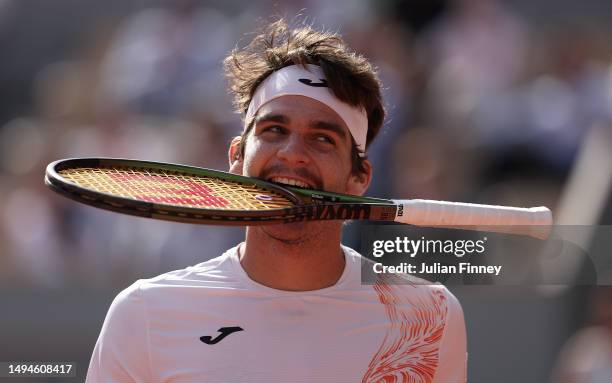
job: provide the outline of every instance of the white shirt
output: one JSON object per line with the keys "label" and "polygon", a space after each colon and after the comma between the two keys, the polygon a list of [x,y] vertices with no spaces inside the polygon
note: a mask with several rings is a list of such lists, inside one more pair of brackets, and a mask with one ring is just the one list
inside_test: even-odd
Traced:
{"label": "white shirt", "polygon": [[[466,337],[462,309],[456,298],[442,285],[388,284],[363,285],[360,278],[361,256],[352,249],[343,246],[347,266],[335,286],[314,291],[292,292],[273,289],[252,281],[241,267],[236,246],[219,257],[191,267],[136,282],[117,296],[111,305],[93,353],[86,382],[215,382],[230,383],[289,382],[293,383],[332,382],[413,382],[464,383],[466,379]],[[397,380],[385,380],[392,375]]]}

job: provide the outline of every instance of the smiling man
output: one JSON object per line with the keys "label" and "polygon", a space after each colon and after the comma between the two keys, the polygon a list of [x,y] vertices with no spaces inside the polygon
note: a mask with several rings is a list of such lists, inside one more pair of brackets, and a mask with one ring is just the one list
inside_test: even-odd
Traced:
{"label": "smiling man", "polygon": [[[466,381],[466,341],[464,319],[459,303],[443,286],[381,280],[373,285],[362,285],[360,275],[362,258],[357,252],[341,245],[342,221],[316,221],[247,228],[245,241],[209,262],[137,282],[117,296],[110,309],[94,351],[88,373],[88,382],[433,382],[456,383]],[[224,62],[237,108],[244,116],[244,132],[232,141],[229,151],[230,171],[288,185],[359,195],[365,192],[372,177],[372,168],[364,154],[383,124],[384,114],[379,79],[367,60],[349,50],[339,36],[305,27],[290,30],[283,20],[271,25],[243,49],[234,51]]]}

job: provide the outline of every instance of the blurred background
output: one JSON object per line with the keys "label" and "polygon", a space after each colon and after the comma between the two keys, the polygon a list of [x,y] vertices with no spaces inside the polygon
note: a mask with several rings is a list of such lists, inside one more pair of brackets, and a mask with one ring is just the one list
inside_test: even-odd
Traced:
{"label": "blurred background", "polygon": [[[168,223],[129,217],[85,207],[61,198],[44,187],[43,174],[47,162],[73,156],[109,156],[181,163],[226,170],[228,141],[241,131],[240,116],[232,112],[220,62],[234,46],[247,44],[253,31],[277,14],[292,20],[299,13],[313,25],[340,32],[351,47],[369,58],[380,70],[389,117],[384,129],[368,153],[376,172],[369,196],[440,199],[499,204],[552,207],[559,225],[605,225],[611,221],[612,135],[612,3],[606,0],[510,0],[346,0],[262,1],[130,0],[85,1],[77,0],[0,0],[0,361],[77,361],[79,377],[65,381],[83,381],[89,358],[112,297],[136,280],[198,263],[216,256],[242,239],[243,229]],[[464,306],[468,330],[470,382],[612,382],[612,288],[604,286],[546,288],[535,286],[450,286]],[[358,242],[355,225],[348,225],[347,244]],[[589,249],[592,238],[582,235],[580,246]]]}

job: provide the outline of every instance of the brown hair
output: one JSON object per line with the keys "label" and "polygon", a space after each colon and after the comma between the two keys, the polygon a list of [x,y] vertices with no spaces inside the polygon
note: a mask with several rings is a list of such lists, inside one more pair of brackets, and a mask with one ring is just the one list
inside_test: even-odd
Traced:
{"label": "brown hair", "polygon": [[[224,67],[234,99],[234,106],[237,112],[245,114],[257,87],[273,72],[287,66],[311,64],[320,65],[327,79],[330,89],[338,99],[350,105],[365,108],[368,118],[367,148],[381,129],[386,114],[382,103],[381,84],[375,70],[366,58],[351,51],[338,34],[324,31],[317,31],[307,24],[291,30],[285,20],[281,18],[265,27],[244,49],[235,48],[224,61]],[[353,140],[352,160],[354,173],[363,172],[363,160]],[[241,135],[240,154],[244,155],[244,144],[246,136],[252,127],[252,121],[245,121],[248,125]]]}

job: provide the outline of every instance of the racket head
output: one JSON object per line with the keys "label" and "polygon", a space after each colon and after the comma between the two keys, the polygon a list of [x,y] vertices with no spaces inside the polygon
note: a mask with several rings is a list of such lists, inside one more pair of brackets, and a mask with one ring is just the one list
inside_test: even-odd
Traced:
{"label": "racket head", "polygon": [[53,190],[66,197],[85,204],[103,209],[136,216],[182,222],[224,225],[249,225],[277,223],[290,221],[295,213],[294,207],[302,204],[303,200],[299,195],[278,185],[261,180],[210,169],[149,161],[103,158],[73,158],[52,162],[46,168],[45,183]]}

